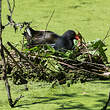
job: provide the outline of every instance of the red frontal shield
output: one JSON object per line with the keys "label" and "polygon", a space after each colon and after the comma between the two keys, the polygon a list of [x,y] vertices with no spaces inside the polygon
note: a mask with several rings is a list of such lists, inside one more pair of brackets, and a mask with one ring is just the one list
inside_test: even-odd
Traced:
{"label": "red frontal shield", "polygon": [[80,39],[79,35],[76,35],[75,38],[76,40],[80,40]]}
{"label": "red frontal shield", "polygon": [[78,41],[78,45],[76,46],[80,46],[81,44],[81,39],[79,33],[75,36],[76,41],[77,39]]}

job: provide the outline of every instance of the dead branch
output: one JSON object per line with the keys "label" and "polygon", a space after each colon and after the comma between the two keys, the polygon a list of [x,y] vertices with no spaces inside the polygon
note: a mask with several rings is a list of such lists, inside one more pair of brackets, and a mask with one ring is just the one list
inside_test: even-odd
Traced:
{"label": "dead branch", "polygon": [[10,58],[14,61],[13,62],[18,68],[22,73],[23,71],[19,65],[17,63],[10,53],[6,48],[7,47],[3,46],[4,49],[8,56],[9,54]]}
{"label": "dead branch", "polygon": [[107,107],[110,101],[110,93],[109,91],[109,96],[107,102],[106,101],[105,106],[100,110],[107,110]]}
{"label": "dead branch", "polygon": [[2,28],[1,15],[1,0],[0,1],[0,49],[1,53],[0,51],[3,65],[2,70],[3,68],[3,79],[5,83],[6,91],[7,89],[8,101],[10,106],[13,107],[13,102],[11,96],[10,87],[7,76],[6,68],[6,64],[4,52],[2,41]]}
{"label": "dead branch", "polygon": [[17,99],[13,102],[11,97],[10,86],[7,79],[6,78],[5,85],[8,92],[6,93],[8,93],[8,97],[9,105],[12,107],[14,107],[17,102],[23,97],[25,97],[21,95],[19,98],[15,98]]}
{"label": "dead branch", "polygon": [[21,98],[25,97],[21,95],[17,98],[16,98],[13,104],[14,106]]}
{"label": "dead branch", "polygon": [[17,26],[17,25],[12,18],[12,16],[15,6],[15,0],[13,0],[13,4],[11,8],[11,6],[9,0],[7,0],[8,7],[10,14],[11,15],[7,15],[8,23],[2,26],[2,30],[5,29],[6,26],[11,25],[14,27],[14,28],[16,32]]}
{"label": "dead branch", "polygon": [[79,71],[83,71],[88,73],[102,78],[103,77],[108,77],[108,76],[103,74],[99,74],[96,72],[92,72],[88,70],[76,67],[66,63],[58,61],[58,63],[68,67],[69,68],[73,69],[74,71],[75,69]]}
{"label": "dead branch", "polygon": [[8,82],[8,79],[5,79],[5,85],[7,92],[9,105],[12,107],[14,107],[13,102],[11,96],[10,86]]}
{"label": "dead branch", "polygon": [[35,69],[36,68],[35,65],[30,61],[32,60],[30,60],[26,57],[20,52],[17,50],[19,49],[17,49],[9,42],[7,42],[8,45],[14,50],[16,51],[14,52],[17,52],[21,58],[27,61],[31,66],[31,67]]}
{"label": "dead branch", "polygon": [[85,64],[89,65],[98,66],[101,68],[102,66],[102,68],[106,68],[107,67],[103,64],[94,63],[90,62],[84,62],[86,61],[76,64],[71,64],[74,66],[75,65],[79,66]]}
{"label": "dead branch", "polygon": [[15,0],[13,0],[13,4],[12,9],[9,1],[10,0],[7,0],[8,6],[8,8],[10,12],[10,14],[11,18],[15,7]]}

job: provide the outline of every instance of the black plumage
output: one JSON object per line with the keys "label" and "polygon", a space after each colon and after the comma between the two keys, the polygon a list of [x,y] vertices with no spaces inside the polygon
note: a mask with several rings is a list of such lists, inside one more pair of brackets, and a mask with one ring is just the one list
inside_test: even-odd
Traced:
{"label": "black plumage", "polygon": [[30,42],[30,40],[35,44],[47,44],[45,43],[50,44],[56,43],[54,42],[58,39],[56,38],[60,38],[58,37],[60,36],[55,33],[51,31],[40,30],[40,31],[35,30],[30,27],[27,27],[25,30],[25,32],[23,34],[27,40],[28,41]]}
{"label": "black plumage", "polygon": [[64,49],[68,50],[71,50],[74,45],[73,40],[74,40],[76,35],[75,31],[71,30],[66,31],[61,37],[60,37],[56,40],[54,48],[56,49],[54,50],[66,50]]}

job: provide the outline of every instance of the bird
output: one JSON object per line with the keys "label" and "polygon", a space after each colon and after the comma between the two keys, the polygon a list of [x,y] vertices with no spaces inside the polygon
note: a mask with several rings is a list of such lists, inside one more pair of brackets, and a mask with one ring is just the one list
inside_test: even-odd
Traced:
{"label": "bird", "polygon": [[54,47],[55,50],[62,50],[60,51],[71,50],[73,48],[74,44],[73,40],[76,39],[77,40],[81,39],[79,37],[74,30],[67,30],[63,35],[56,40]]}
{"label": "bird", "polygon": [[25,31],[26,32],[22,33],[25,37],[27,40],[28,41],[30,42],[30,39],[34,44],[38,45],[39,44],[47,44],[45,43],[50,44],[54,44],[57,38],[59,38],[59,35],[51,31],[40,30],[40,31],[32,29],[31,27],[26,27]]}

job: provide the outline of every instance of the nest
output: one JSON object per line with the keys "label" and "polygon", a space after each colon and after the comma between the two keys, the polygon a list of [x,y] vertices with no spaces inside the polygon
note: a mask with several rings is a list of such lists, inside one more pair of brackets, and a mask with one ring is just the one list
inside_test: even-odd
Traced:
{"label": "nest", "polygon": [[16,48],[9,42],[8,43],[12,50],[9,52],[4,46],[4,49],[7,55],[7,73],[11,73],[10,76],[15,84],[24,84],[28,82],[28,80],[44,80],[50,82],[57,80],[61,84],[66,83],[67,80],[71,80],[72,82],[76,82],[80,80],[82,82],[84,82],[90,80],[97,79],[95,78],[105,79],[109,78],[109,75],[105,75],[104,73],[109,72],[109,66],[106,54],[105,53],[106,49],[104,48],[106,47],[104,43],[100,40],[99,39],[94,41],[86,43],[83,43],[79,46],[74,47],[74,50],[67,50],[66,52],[62,52],[54,50],[50,45],[44,44],[38,45],[34,47],[29,49],[24,49],[26,50],[21,52]]}

